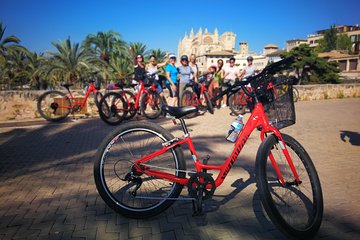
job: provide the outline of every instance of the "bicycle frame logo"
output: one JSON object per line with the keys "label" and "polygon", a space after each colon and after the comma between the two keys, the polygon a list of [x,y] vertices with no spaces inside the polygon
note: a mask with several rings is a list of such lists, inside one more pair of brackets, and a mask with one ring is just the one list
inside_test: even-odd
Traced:
{"label": "bicycle frame logo", "polygon": [[[238,143],[236,143],[237,145],[230,157],[230,160],[224,171],[223,176],[222,174],[221,179],[225,179],[227,175],[230,171],[233,165],[242,149],[249,137],[249,135],[247,135],[243,138],[241,138],[241,141]],[[238,137],[240,138],[240,136]]]}

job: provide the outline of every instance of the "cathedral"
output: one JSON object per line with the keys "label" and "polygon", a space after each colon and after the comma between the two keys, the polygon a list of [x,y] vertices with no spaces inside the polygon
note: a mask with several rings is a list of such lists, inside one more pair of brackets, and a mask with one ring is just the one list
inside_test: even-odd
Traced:
{"label": "cathedral", "polygon": [[178,60],[183,55],[187,55],[189,58],[191,54],[196,54],[196,61],[200,71],[202,72],[207,70],[208,67],[216,63],[218,59],[222,59],[226,65],[229,59],[234,56],[237,61],[237,65],[241,65],[239,66],[242,67],[246,65],[246,58],[250,53],[254,58],[254,64],[259,65],[258,67],[263,68],[267,62],[264,56],[260,56],[252,52],[249,52],[248,45],[246,42],[239,42],[239,49],[237,52],[235,49],[236,34],[232,32],[225,32],[220,35],[217,28],[215,28],[213,33],[210,33],[207,28],[203,31],[201,27],[195,35],[193,28],[188,36],[186,33],[182,40],[179,40],[178,47]]}
{"label": "cathedral", "polygon": [[219,52],[223,51],[234,52],[235,48],[235,41],[236,35],[232,32],[226,32],[220,35],[219,34],[217,28],[215,28],[214,33],[210,33],[206,27],[204,32],[201,27],[198,32],[194,35],[194,30],[192,29],[189,36],[186,33],[183,39],[179,41],[178,48],[178,56],[184,55],[184,54],[189,56],[192,54],[199,56],[212,52]]}

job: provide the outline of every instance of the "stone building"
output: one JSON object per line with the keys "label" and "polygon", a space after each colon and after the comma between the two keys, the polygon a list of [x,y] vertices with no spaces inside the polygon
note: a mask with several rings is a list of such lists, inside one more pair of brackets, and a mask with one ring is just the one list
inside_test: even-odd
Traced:
{"label": "stone building", "polygon": [[235,41],[236,35],[232,32],[225,32],[220,35],[217,28],[215,28],[213,33],[210,33],[207,28],[203,31],[201,27],[195,35],[193,28],[189,35],[185,34],[184,38],[178,42],[178,56],[195,54],[197,57],[197,63],[199,67],[200,71],[204,71],[208,67],[217,59],[222,58],[229,58],[234,55],[235,47]]}

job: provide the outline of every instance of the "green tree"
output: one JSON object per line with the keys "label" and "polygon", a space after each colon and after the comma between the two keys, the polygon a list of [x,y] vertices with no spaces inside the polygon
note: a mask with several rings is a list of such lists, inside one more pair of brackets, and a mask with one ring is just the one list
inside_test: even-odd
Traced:
{"label": "green tree", "polygon": [[148,55],[148,53],[146,45],[142,43],[138,42],[132,43],[132,42],[129,44],[133,55],[130,57],[134,58],[138,55],[142,55],[145,59]]}
{"label": "green tree", "polygon": [[329,62],[322,58],[318,57],[314,50],[307,45],[303,44],[282,55],[282,57],[288,57],[292,56],[296,59],[291,66],[297,76],[299,80],[299,84],[329,83],[339,83],[339,71],[337,67],[337,63],[333,62]]}
{"label": "green tree", "polygon": [[337,30],[335,27],[335,25],[334,25],[329,28],[331,29],[326,30],[324,34],[324,40],[319,43],[323,45],[322,47],[324,52],[328,52],[336,49],[337,39]]}
{"label": "green tree", "polygon": [[337,37],[336,45],[336,49],[339,50],[347,50],[350,54],[352,50],[352,42],[350,37],[346,34],[339,34]]}
{"label": "green tree", "polygon": [[154,58],[156,58],[158,62],[162,62],[165,61],[166,57],[166,52],[162,51],[160,50],[162,49],[152,49],[149,51],[149,55],[152,55],[156,57]]}
{"label": "green tree", "polygon": [[51,42],[56,48],[58,52],[52,51],[47,52],[52,56],[52,60],[49,62],[50,64],[49,74],[55,75],[57,79],[61,79],[67,81],[74,82],[82,77],[86,72],[93,71],[97,70],[100,64],[100,60],[90,51],[81,46],[77,43],[71,44],[70,37],[67,40],[63,41],[60,40],[59,43]]}
{"label": "green tree", "polygon": [[109,65],[115,53],[122,54],[126,52],[127,46],[126,42],[122,40],[120,34],[112,31],[108,31],[106,32],[99,32],[96,34],[89,34],[86,38],[84,42],[84,47],[94,49],[96,53],[104,63],[102,70],[103,72],[103,77],[105,80],[105,82],[108,82],[108,77],[110,73]]}
{"label": "green tree", "polygon": [[8,56],[13,52],[17,51],[27,53],[28,51],[27,49],[20,45],[19,46],[20,41],[21,40],[17,37],[13,35],[5,37],[6,26],[4,28],[2,22],[0,22],[0,64],[4,64],[5,63]]}

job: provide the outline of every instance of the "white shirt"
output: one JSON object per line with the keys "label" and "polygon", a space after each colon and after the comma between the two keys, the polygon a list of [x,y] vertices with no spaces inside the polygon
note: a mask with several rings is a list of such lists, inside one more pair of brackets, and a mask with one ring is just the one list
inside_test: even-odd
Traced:
{"label": "white shirt", "polygon": [[239,68],[235,66],[233,67],[232,67],[229,66],[224,68],[225,75],[225,79],[226,79],[230,80],[235,81],[239,74]]}
{"label": "white shirt", "polygon": [[257,68],[256,66],[252,64],[253,65],[249,66],[247,65],[244,69],[245,73],[243,77],[243,78],[247,79],[245,78],[255,75],[255,71],[256,73]]}

